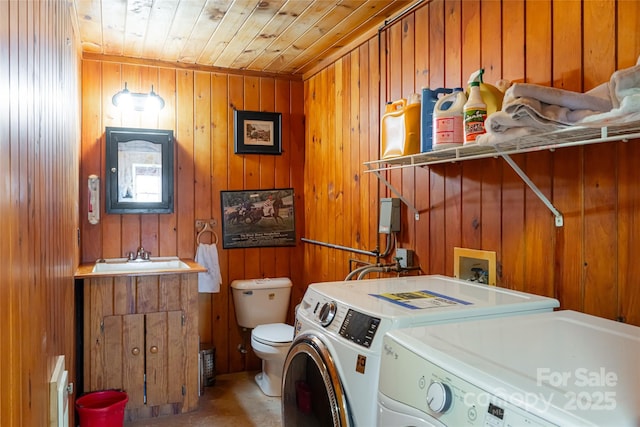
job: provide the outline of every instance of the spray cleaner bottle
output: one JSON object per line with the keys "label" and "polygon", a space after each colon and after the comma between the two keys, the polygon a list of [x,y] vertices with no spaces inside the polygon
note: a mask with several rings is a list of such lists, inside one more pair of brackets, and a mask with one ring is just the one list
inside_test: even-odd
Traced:
{"label": "spray cleaner bottle", "polygon": [[487,106],[483,99],[480,90],[480,85],[482,81],[483,68],[472,75],[470,83],[470,90],[468,99],[464,106],[464,144],[470,144],[475,143],[478,136],[485,133],[485,128],[484,124],[487,116]]}

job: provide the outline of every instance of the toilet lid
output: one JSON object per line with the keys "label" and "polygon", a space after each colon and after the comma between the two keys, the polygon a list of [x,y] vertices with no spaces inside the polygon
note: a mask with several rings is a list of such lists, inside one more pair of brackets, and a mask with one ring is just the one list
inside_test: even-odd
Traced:
{"label": "toilet lid", "polygon": [[281,323],[270,324],[260,325],[253,329],[252,334],[253,338],[266,344],[272,343],[273,344],[279,343],[288,344],[293,340],[294,330],[293,326]]}

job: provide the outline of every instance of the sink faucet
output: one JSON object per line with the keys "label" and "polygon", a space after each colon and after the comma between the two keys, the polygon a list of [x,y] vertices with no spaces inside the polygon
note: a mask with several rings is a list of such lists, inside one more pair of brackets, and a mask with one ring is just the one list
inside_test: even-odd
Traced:
{"label": "sink faucet", "polygon": [[152,252],[146,251],[143,247],[139,247],[135,253],[132,251],[128,253],[128,260],[131,261],[149,261],[151,253]]}
{"label": "sink faucet", "polygon": [[139,247],[137,253],[137,259],[148,260],[149,260],[150,255],[151,253],[150,252],[145,250],[143,247]]}

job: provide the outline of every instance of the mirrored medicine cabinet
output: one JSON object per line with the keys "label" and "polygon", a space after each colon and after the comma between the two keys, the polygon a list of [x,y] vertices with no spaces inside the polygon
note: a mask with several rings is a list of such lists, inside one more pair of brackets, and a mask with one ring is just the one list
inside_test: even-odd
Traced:
{"label": "mirrored medicine cabinet", "polygon": [[172,130],[106,127],[106,212],[119,214],[162,213],[172,213],[174,209],[174,139]]}

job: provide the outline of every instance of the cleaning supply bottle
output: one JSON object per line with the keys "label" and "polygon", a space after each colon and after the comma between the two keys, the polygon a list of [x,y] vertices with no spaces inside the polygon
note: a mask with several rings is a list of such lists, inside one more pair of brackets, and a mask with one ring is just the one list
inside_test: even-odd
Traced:
{"label": "cleaning supply bottle", "polygon": [[464,107],[464,143],[467,144],[475,143],[477,136],[485,133],[485,128],[484,123],[487,116],[487,105],[483,99],[480,90],[480,84],[482,80],[482,69],[481,72],[477,74],[477,80],[472,81],[470,84],[469,98]]}
{"label": "cleaning supply bottle", "polygon": [[384,115],[381,120],[380,145],[380,155],[381,159],[388,159],[396,157],[420,153],[420,112],[421,106],[419,94],[410,96],[409,100],[403,98],[396,101],[387,103]]}
{"label": "cleaning supply bottle", "polygon": [[480,89],[480,94],[487,106],[487,115],[489,116],[497,111],[501,111],[504,95],[504,91],[501,91],[498,87],[484,82],[483,79],[484,70],[483,68],[472,73],[468,81],[468,85],[466,93],[467,97],[470,97],[471,83],[478,80]]}
{"label": "cleaning supply bottle", "polygon": [[441,98],[436,102],[433,113],[433,150],[464,145],[464,124],[463,120],[464,108],[467,98],[462,88],[455,88],[452,93]]}
{"label": "cleaning supply bottle", "polygon": [[424,86],[421,90],[422,91],[421,102],[421,122],[420,126],[421,130],[421,152],[428,152],[433,150],[435,141],[434,139],[433,128],[434,121],[433,117],[434,109],[441,96],[452,93],[454,89],[446,88],[442,88],[432,89]]}

